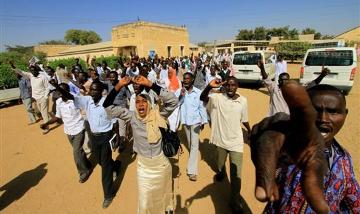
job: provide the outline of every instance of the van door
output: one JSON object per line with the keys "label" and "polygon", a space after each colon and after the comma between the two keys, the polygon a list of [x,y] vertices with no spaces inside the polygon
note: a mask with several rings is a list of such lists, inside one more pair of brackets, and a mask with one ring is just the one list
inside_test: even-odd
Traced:
{"label": "van door", "polygon": [[353,50],[344,50],[326,49],[319,51],[313,51],[309,52],[305,60],[304,65],[304,79],[308,79],[312,80],[316,78],[320,73],[323,65],[324,66],[330,69],[330,73],[323,79],[322,83],[333,85],[341,85],[341,82],[349,81],[350,76],[354,61]]}

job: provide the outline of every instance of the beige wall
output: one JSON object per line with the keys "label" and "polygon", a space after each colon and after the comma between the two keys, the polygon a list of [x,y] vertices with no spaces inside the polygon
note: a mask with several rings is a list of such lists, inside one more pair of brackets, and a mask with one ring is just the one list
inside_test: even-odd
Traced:
{"label": "beige wall", "polygon": [[349,31],[339,35],[335,38],[339,39],[343,39],[347,41],[354,41],[358,43],[360,43],[360,27],[356,27],[358,28],[355,28]]}
{"label": "beige wall", "polygon": [[46,54],[48,56],[53,56],[57,55],[61,52],[72,47],[74,47],[74,45],[36,45],[38,46],[34,46],[34,52],[42,52]]}
{"label": "beige wall", "polygon": [[110,56],[114,55],[114,53],[112,49],[108,49],[110,50],[103,50],[93,51],[78,53],[68,53],[65,55],[61,55],[49,57],[46,58],[50,61],[59,59],[76,58],[80,58],[84,60],[86,60],[86,56],[89,55],[91,60],[94,56],[97,58],[102,56],[107,57],[105,56]]}
{"label": "beige wall", "polygon": [[147,57],[150,50],[153,50],[160,56],[168,57],[168,51],[167,47],[171,45],[171,56],[181,56],[181,51],[180,47],[183,46],[183,55],[189,55],[189,36],[186,28],[168,25],[159,24],[155,23],[141,22],[137,22],[129,24],[117,26],[112,29],[112,42],[114,48],[117,49],[123,47],[132,46],[136,46],[136,53],[141,57]]}

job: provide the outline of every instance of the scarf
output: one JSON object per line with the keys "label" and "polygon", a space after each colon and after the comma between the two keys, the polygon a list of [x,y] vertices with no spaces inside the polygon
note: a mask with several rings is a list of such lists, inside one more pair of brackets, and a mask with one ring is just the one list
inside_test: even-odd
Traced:
{"label": "scarf", "polygon": [[176,75],[176,70],[174,68],[170,67],[168,70],[168,74],[169,84],[168,88],[171,92],[175,92],[176,90],[180,88],[179,81]]}
{"label": "scarf", "polygon": [[146,124],[147,138],[148,142],[151,144],[157,143],[161,138],[162,136],[159,127],[166,128],[167,128],[167,123],[165,119],[161,116],[159,111],[157,107],[152,108],[149,95],[142,94],[138,96],[141,96],[146,99],[148,104],[147,113],[145,118],[141,118],[139,114],[137,109],[135,110],[137,119],[145,123]]}

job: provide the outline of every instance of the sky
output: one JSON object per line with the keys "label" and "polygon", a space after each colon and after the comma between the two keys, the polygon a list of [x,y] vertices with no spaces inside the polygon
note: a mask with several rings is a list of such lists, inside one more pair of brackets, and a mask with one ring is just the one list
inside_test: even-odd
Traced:
{"label": "sky", "polygon": [[190,42],[195,43],[204,42],[211,42],[218,40],[234,39],[240,29],[253,29],[262,25],[267,28],[287,26],[301,30],[310,26],[323,34],[336,35],[360,25],[360,0],[333,0],[271,1],[259,0],[255,1],[241,0],[230,0],[214,1],[192,0],[172,1],[108,0],[104,1],[96,0],[79,1],[73,0],[36,0],[32,1],[24,0],[0,0],[0,51],[5,51],[5,45],[15,46],[13,45],[31,46],[47,40],[63,40],[66,30],[71,29],[93,30],[98,33],[104,42],[111,40],[111,30],[113,26],[136,21],[137,19],[175,25],[185,25],[189,31]]}

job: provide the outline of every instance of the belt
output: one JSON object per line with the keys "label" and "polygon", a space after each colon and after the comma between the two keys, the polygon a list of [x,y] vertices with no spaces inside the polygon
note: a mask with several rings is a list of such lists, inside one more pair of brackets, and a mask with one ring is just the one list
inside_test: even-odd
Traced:
{"label": "belt", "polygon": [[112,130],[110,130],[106,132],[94,132],[96,133],[92,132],[90,133],[94,136],[99,136],[106,135],[112,132]]}

